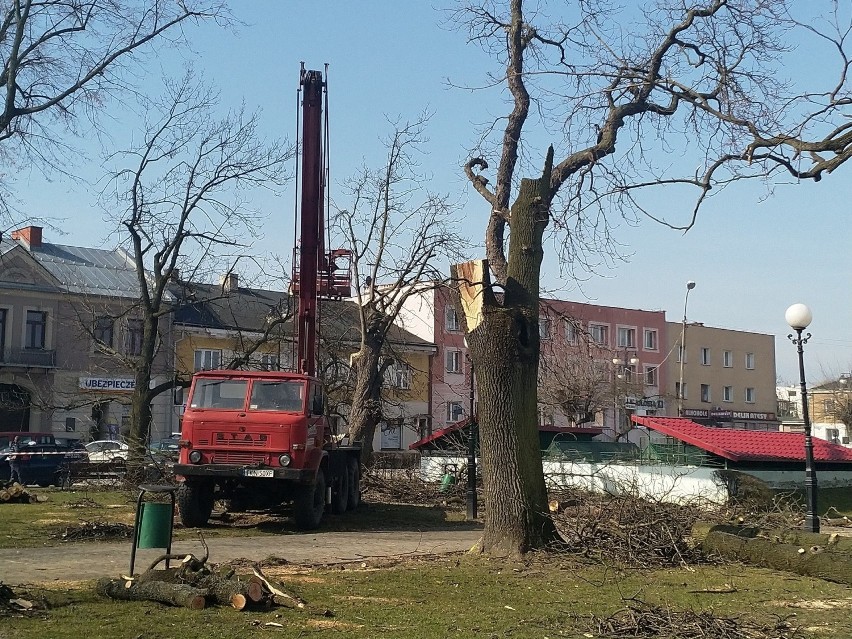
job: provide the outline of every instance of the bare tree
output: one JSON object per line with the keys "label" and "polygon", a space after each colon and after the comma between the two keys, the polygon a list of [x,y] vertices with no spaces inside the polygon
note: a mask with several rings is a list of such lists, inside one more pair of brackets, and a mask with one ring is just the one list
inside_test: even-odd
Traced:
{"label": "bare tree", "polygon": [[453,229],[454,211],[449,196],[434,193],[428,188],[427,179],[417,172],[417,155],[421,152],[428,115],[424,114],[414,121],[398,124],[386,142],[387,155],[384,165],[377,169],[365,167],[345,185],[351,208],[335,213],[332,224],[352,253],[352,267],[356,288],[355,297],[359,309],[360,343],[357,353],[351,358],[354,386],[349,417],[348,433],[351,439],[364,441],[363,459],[370,459],[376,425],[382,420],[382,386],[385,373],[389,366],[404,365],[389,351],[388,334],[408,298],[422,290],[422,281],[438,281],[443,260],[460,257],[464,243]]}
{"label": "bare tree", "polygon": [[[82,130],[79,120],[81,115],[94,124],[108,99],[129,89],[133,71],[131,66],[151,44],[173,45],[185,37],[185,29],[190,23],[208,20],[229,21],[228,13],[220,0],[192,0],[180,2],[169,0],[4,0],[0,20],[0,57],[3,67],[0,81],[3,103],[0,107],[0,139],[5,166],[32,166],[67,172],[61,160],[69,150],[61,134],[79,134]],[[8,193],[8,183],[0,192],[4,204]]]}
{"label": "bare tree", "polygon": [[[470,40],[483,46],[503,63],[503,73],[492,77],[489,86],[505,86],[509,97],[508,113],[483,133],[482,142],[464,168],[471,184],[491,210],[485,236],[487,262],[458,267],[470,349],[478,372],[483,470],[488,506],[481,548],[488,553],[521,553],[559,541],[548,511],[536,430],[537,387],[540,345],[538,330],[540,273],[546,227],[560,234],[559,251],[564,264],[575,263],[610,246],[609,221],[618,214],[631,218],[643,214],[675,228],[689,229],[706,198],[734,180],[785,171],[797,179],[817,179],[839,167],[852,154],[848,90],[848,20],[839,9],[813,23],[793,17],[791,10],[804,10],[801,4],[759,0],[706,0],[691,6],[662,0],[643,12],[627,7],[620,13],[607,3],[584,0],[562,10],[539,1],[527,16],[524,0],[487,1],[463,7],[456,21],[467,26]],[[823,90],[799,90],[783,79],[783,58],[793,37],[811,37],[837,54],[837,82]],[[679,224],[650,209],[645,190],[664,187],[682,194],[684,189],[697,189],[690,218]],[[536,124],[554,139],[546,152],[534,146]],[[494,185],[485,178],[490,156],[498,157]],[[570,22],[553,16],[567,13]]]}
{"label": "bare tree", "polygon": [[122,210],[120,224],[127,239],[137,275],[143,326],[140,352],[134,364],[136,382],[131,411],[131,462],[140,459],[151,428],[151,399],[174,386],[173,380],[151,387],[151,365],[157,350],[161,319],[173,310],[168,286],[177,273],[191,281],[212,271],[211,262],[229,253],[234,264],[249,252],[241,239],[255,234],[262,214],[248,206],[244,194],[251,189],[274,188],[285,183],[285,163],[294,156],[294,148],[279,142],[261,142],[257,116],[238,111],[217,119],[215,114],[218,98],[186,76],[180,83],[168,83],[166,97],[148,106],[148,123],[141,142],[126,152],[114,156],[110,161],[127,166],[113,174],[114,196]]}

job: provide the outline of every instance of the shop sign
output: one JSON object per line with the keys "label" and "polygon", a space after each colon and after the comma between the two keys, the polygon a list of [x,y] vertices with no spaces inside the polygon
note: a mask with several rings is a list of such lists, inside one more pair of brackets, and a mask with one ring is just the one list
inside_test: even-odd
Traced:
{"label": "shop sign", "polygon": [[108,391],[131,392],[135,390],[135,379],[121,378],[87,377],[79,377],[79,384],[81,389],[93,391]]}
{"label": "shop sign", "polygon": [[624,408],[628,410],[645,409],[650,409],[659,410],[665,408],[665,403],[663,399],[643,398],[627,397],[625,400]]}

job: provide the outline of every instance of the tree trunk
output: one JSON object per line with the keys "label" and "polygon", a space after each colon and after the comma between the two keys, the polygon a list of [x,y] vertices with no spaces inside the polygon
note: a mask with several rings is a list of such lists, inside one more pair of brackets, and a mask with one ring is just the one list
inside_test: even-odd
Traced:
{"label": "tree trunk", "polygon": [[708,526],[704,524],[698,524],[693,528],[692,537],[701,543],[702,550],[707,554],[716,554],[728,559],[760,567],[787,571],[845,584],[852,585],[852,559],[845,548],[829,535],[809,534],[790,535],[786,533],[757,535],[759,530],[729,526]]}
{"label": "tree trunk", "polygon": [[143,477],[143,467],[146,457],[153,417],[151,404],[154,397],[150,390],[154,358],[156,358],[158,334],[158,318],[149,312],[144,319],[144,327],[142,345],[138,365],[135,372],[135,386],[131,402],[130,427],[127,437],[129,447],[127,463],[127,478],[132,481],[140,481]]}
{"label": "tree trunk", "polygon": [[505,291],[501,302],[485,285],[482,296],[481,321],[472,323],[466,310],[469,346],[476,368],[484,491],[486,502],[485,527],[480,549],[484,552],[501,555],[516,555],[551,545],[560,539],[549,513],[538,435],[537,390],[540,346],[539,325],[539,287],[540,267],[543,255],[542,236],[548,219],[549,179],[552,157],[551,149],[541,180],[523,179],[511,215],[511,239]]}
{"label": "tree trunk", "polygon": [[196,610],[203,609],[206,604],[206,591],[186,584],[174,584],[166,582],[154,581],[139,583],[128,582],[122,579],[118,580],[103,578],[96,583],[96,592],[102,596],[114,599],[142,601],[155,601],[172,605],[190,608]]}
{"label": "tree trunk", "polygon": [[362,441],[361,463],[367,464],[372,461],[374,435],[376,427],[382,418],[382,409],[381,396],[382,382],[380,366],[381,341],[368,334],[353,362],[355,379],[350,412],[348,434],[351,441]]}

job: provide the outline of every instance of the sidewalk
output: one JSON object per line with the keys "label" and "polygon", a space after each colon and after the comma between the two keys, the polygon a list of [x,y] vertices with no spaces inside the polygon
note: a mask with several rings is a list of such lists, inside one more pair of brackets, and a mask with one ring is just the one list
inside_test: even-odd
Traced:
{"label": "sidewalk", "polygon": [[[270,557],[282,558],[292,563],[338,562],[364,560],[371,558],[440,553],[469,550],[481,536],[481,530],[431,530],[420,532],[401,531],[381,532],[322,532],[273,536],[241,537],[214,537],[207,540],[211,562],[220,563],[242,558],[258,562]],[[80,542],[48,547],[17,549],[0,549],[0,582],[12,585],[42,582],[87,580],[106,576],[116,577],[129,571],[131,541],[119,542]],[[143,571],[152,560],[165,551],[161,549],[147,549],[137,551],[136,572]],[[171,551],[178,553],[204,554],[199,540],[175,542]]]}

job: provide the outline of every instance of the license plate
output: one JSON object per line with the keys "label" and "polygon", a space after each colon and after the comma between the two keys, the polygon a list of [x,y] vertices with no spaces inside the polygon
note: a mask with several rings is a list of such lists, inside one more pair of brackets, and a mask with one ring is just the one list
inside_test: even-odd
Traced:
{"label": "license plate", "polygon": [[252,477],[269,478],[274,477],[274,469],[243,469],[242,474],[246,477]]}

